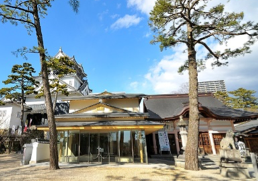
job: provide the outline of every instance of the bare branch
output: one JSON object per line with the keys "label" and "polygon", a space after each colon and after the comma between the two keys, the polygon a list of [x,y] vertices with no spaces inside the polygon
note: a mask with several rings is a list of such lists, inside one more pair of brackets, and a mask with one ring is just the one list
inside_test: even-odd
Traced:
{"label": "bare branch", "polygon": [[206,43],[202,42],[198,42],[201,44],[207,49],[210,53],[211,54],[217,59],[219,58],[209,47]]}
{"label": "bare branch", "polygon": [[172,36],[175,36],[176,32],[184,25],[187,23],[185,22],[182,23],[176,27],[172,34]]}

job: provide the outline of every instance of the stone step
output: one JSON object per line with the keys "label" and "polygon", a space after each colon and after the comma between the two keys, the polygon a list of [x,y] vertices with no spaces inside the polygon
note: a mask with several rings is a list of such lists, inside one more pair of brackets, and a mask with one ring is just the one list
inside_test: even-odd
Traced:
{"label": "stone step", "polygon": [[177,156],[173,155],[168,155],[170,154],[166,155],[150,155],[151,158],[166,159],[170,159],[169,158],[173,159]]}

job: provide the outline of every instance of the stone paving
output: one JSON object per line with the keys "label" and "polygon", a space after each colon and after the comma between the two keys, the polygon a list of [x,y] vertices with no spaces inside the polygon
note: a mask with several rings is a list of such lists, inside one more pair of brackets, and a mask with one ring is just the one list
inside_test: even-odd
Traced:
{"label": "stone paving", "polygon": [[[106,181],[110,180],[133,181],[177,181],[190,180],[203,181],[212,180],[216,181],[223,180],[233,180],[220,176],[218,167],[210,168],[205,170],[195,171],[187,171],[182,168],[174,166],[174,162],[168,160],[154,159],[150,159],[150,164],[91,164],[87,163],[71,164],[60,164],[60,169],[55,171],[49,170],[49,165],[47,162],[30,165],[21,166],[20,164],[22,156],[21,154],[4,154],[0,155],[0,181],[11,180],[13,181],[18,180],[23,180],[27,181],[36,180],[75,180]],[[254,178],[248,180],[255,180]]]}

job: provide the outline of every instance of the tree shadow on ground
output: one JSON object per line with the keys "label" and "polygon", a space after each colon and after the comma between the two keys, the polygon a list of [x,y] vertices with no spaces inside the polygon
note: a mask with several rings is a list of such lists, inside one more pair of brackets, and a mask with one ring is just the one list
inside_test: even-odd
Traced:
{"label": "tree shadow on ground", "polygon": [[123,176],[114,176],[110,175],[105,177],[109,180],[122,180],[126,178]]}

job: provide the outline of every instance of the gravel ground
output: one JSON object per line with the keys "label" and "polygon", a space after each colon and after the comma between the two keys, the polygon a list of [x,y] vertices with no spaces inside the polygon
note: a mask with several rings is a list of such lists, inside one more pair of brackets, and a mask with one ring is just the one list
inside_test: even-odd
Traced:
{"label": "gravel ground", "polygon": [[162,160],[157,160],[156,163],[146,164],[143,165],[139,164],[125,164],[121,165],[111,164],[105,165],[73,164],[60,164],[61,169],[53,171],[49,170],[48,163],[43,163],[35,165],[25,166],[20,166],[21,154],[4,154],[0,156],[0,181],[5,180],[10,180],[14,181],[19,180],[29,180],[27,181],[36,180],[76,180],[105,181],[110,180],[133,181],[179,181],[188,180],[205,181],[212,180],[216,181],[221,180],[231,180],[221,177],[218,169],[204,170],[196,172],[194,171],[187,171],[181,168],[172,165],[167,163],[166,164],[159,162]]}

